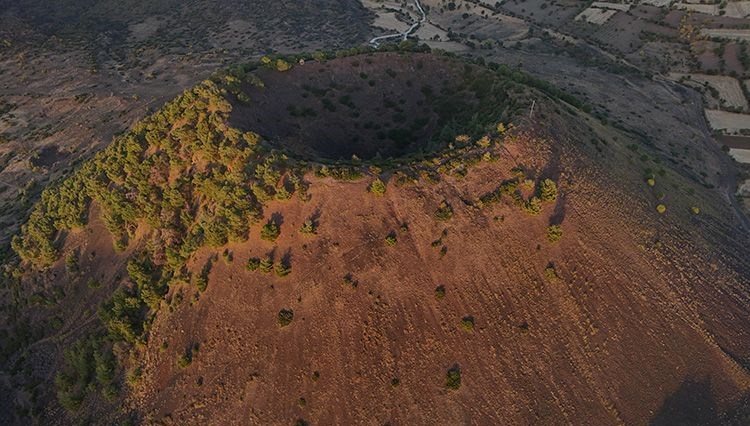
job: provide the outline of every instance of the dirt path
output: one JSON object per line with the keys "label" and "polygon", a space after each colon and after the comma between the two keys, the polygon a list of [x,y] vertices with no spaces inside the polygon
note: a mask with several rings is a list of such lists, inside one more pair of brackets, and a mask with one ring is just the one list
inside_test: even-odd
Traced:
{"label": "dirt path", "polygon": [[375,37],[368,42],[377,47],[380,41],[382,40],[401,37],[403,41],[406,40],[408,36],[414,32],[418,27],[426,21],[426,14],[419,0],[413,0],[418,10],[421,14],[421,17],[419,21],[411,25],[405,32]]}

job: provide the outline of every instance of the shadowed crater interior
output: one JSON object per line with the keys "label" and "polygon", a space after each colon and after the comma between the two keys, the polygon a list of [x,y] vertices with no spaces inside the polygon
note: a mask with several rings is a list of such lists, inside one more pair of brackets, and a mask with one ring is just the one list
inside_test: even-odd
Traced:
{"label": "shadowed crater interior", "polygon": [[280,72],[275,62],[253,69],[235,97],[231,124],[245,131],[254,131],[275,145],[303,158],[336,160],[356,157],[361,159],[392,158],[444,149],[458,134],[479,135],[494,123],[506,121],[518,106],[513,93],[521,88],[488,68],[433,54],[373,53],[321,61],[307,60],[304,64],[294,63],[290,69]]}

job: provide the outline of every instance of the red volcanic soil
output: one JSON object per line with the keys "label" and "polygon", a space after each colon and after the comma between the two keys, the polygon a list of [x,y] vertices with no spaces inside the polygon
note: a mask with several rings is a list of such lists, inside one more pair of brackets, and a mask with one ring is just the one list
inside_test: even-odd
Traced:
{"label": "red volcanic soil", "polygon": [[[148,340],[129,351],[116,344],[128,377],[118,409],[145,425],[454,425],[458,424],[611,425],[739,424],[748,411],[750,383],[750,267],[748,230],[722,188],[709,188],[677,172],[654,147],[535,90],[508,85],[508,102],[495,120],[524,100],[535,99],[534,114],[523,112],[497,140],[456,141],[417,163],[385,171],[362,164],[367,176],[355,181],[340,181],[307,171],[308,200],[270,201],[263,206],[263,222],[252,226],[249,241],[198,250],[186,267],[196,277],[211,259],[207,289],[175,279],[156,313],[147,320]],[[233,111],[235,124],[260,131],[268,143],[297,155],[333,159],[349,149],[364,158],[424,151],[448,99],[463,99],[468,106],[482,105],[483,93],[471,82],[484,81],[477,68],[442,68],[437,57],[413,55],[382,62],[382,74],[363,57],[329,62],[358,70],[337,81],[335,101],[358,81],[370,87],[352,91],[350,99],[361,112],[398,111],[380,101],[403,94],[403,109],[427,120],[427,130],[415,130],[417,147],[399,146],[395,140],[361,137],[362,144],[348,145],[364,116],[325,115],[316,91],[331,77],[324,65],[312,63],[284,72],[258,73],[266,89],[248,92],[252,103]],[[126,260],[155,240],[145,223],[137,229],[125,253],[116,253],[95,205],[88,226],[61,236],[62,253],[79,252],[78,275],[66,274],[62,258],[47,272],[30,277],[36,284],[62,287],[75,300],[66,306],[60,334],[35,343],[28,353],[51,380],[66,344],[81,336],[83,319],[124,280]],[[526,203],[545,179],[555,181],[559,192],[534,215]],[[292,267],[286,276],[247,269],[247,260],[269,258]],[[87,398],[85,415],[96,420],[119,416],[112,404]],[[431,103],[415,78],[411,87],[407,82],[420,61],[435,95]],[[59,405],[51,403],[43,418],[54,424],[71,424]],[[719,162],[719,146],[695,144],[706,163]],[[275,241],[262,240],[260,226],[270,219],[281,227]],[[496,198],[486,197],[513,180],[519,188]],[[381,196],[368,190],[376,175],[387,183]],[[550,224],[562,227],[562,239],[549,241]],[[447,386],[448,372],[460,372],[460,386]],[[317,226],[314,234],[299,232],[308,219]],[[379,75],[374,87],[358,74]],[[91,278],[100,279],[104,288],[86,285]],[[298,116],[307,106],[319,114]],[[352,108],[341,102],[334,104],[339,112]],[[380,127],[395,122],[378,118]]]}
{"label": "red volcanic soil", "polygon": [[[257,228],[247,243],[230,245],[233,262],[216,261],[205,294],[188,287],[172,289],[171,308],[160,313],[151,331],[143,378],[131,400],[148,422],[167,424],[293,424],[299,418],[311,424],[597,424],[716,424],[736,410],[750,388],[750,358],[747,239],[715,192],[700,189],[691,197],[667,184],[684,188],[695,185],[673,174],[658,178],[656,188],[647,187],[637,167],[611,167],[628,163],[629,152],[614,144],[595,160],[594,150],[578,142],[586,131],[582,119],[557,119],[550,126],[578,123],[578,128],[536,137],[525,134],[506,144],[496,161],[480,163],[463,179],[446,176],[439,182],[396,187],[393,181],[382,198],[366,192],[369,181],[345,182],[311,177],[310,201],[273,202],[265,211],[281,222],[281,236],[273,243],[259,239]],[[561,196],[535,217],[506,202],[478,208],[475,200],[511,177],[510,169],[522,166],[530,179],[552,178],[558,182]],[[293,272],[284,278],[245,269],[247,259],[269,255],[290,260]],[[549,223],[561,223],[565,234],[559,243],[547,242],[544,231]],[[461,389],[446,389],[446,372],[453,367],[461,370]],[[455,212],[449,221],[436,220],[434,212],[446,200]],[[186,348],[197,347],[191,365],[181,368],[175,362]],[[297,231],[310,216],[319,224],[317,235],[303,235]],[[282,308],[295,312],[291,324],[281,328],[276,317]],[[190,267],[197,271],[216,250],[203,250]],[[473,332],[458,326],[464,317],[474,318]],[[398,236],[395,246],[384,244],[389,232]],[[445,298],[437,300],[434,289],[445,286]],[[658,201],[669,207],[663,215],[655,210]],[[599,137],[611,137],[604,128],[594,126]],[[689,212],[693,203],[702,207],[700,216]],[[656,191],[668,192],[663,200],[655,201]],[[348,275],[357,286],[344,285]]]}

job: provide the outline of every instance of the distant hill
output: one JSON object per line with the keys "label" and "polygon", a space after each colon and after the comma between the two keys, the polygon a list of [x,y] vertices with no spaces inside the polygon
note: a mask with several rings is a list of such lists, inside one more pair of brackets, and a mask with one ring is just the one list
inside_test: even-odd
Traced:
{"label": "distant hill", "polygon": [[76,47],[83,45],[101,54],[121,56],[127,48],[154,48],[195,54],[204,50],[278,45],[286,40],[299,42],[303,35],[316,43],[327,43],[331,46],[348,46],[359,42],[370,32],[366,25],[370,15],[360,3],[341,0],[291,1],[235,0],[188,2],[177,0],[150,1],[136,0],[61,0],[53,2],[46,0],[0,0],[0,16],[5,24],[0,34],[18,44],[32,44],[46,41],[52,37]]}

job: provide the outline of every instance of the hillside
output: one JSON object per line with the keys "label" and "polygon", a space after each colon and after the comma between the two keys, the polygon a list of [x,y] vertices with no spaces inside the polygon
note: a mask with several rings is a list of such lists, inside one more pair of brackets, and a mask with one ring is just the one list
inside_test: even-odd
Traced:
{"label": "hillside", "polygon": [[12,245],[21,262],[7,266],[3,290],[0,392],[0,422],[6,424],[299,424],[742,424],[747,421],[750,372],[748,235],[740,217],[719,189],[709,188],[656,155],[652,146],[587,114],[588,106],[555,87],[506,66],[472,62],[407,44],[377,52],[365,49],[291,57],[270,57],[221,71],[146,118],[45,193]]}

